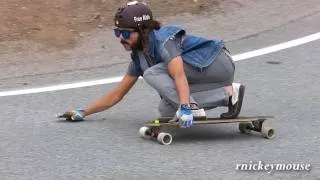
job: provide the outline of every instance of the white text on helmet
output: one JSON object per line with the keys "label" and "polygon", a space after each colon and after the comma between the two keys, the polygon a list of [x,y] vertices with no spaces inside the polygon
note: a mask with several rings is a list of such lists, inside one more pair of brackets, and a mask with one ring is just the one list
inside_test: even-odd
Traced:
{"label": "white text on helmet", "polygon": [[143,15],[140,17],[134,17],[134,21],[137,22],[139,22],[149,20],[151,19],[150,15]]}

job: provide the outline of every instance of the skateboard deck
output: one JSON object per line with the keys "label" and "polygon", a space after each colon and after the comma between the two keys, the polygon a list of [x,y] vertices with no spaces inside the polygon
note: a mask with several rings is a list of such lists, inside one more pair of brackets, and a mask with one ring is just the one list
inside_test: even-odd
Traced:
{"label": "skateboard deck", "polygon": [[[238,117],[234,119],[209,118],[198,118],[194,119],[192,129],[196,125],[216,124],[229,123],[239,123],[238,127],[240,132],[248,134],[252,131],[261,132],[262,136],[268,139],[271,139],[275,137],[275,131],[272,124],[271,125],[269,119],[273,119],[273,116],[255,116],[247,117],[241,116],[243,117]],[[144,138],[152,138],[157,139],[160,144],[167,145],[171,144],[173,139],[171,134],[163,131],[164,129],[169,127],[172,128],[178,128],[178,122],[172,120],[172,117],[162,117],[154,120],[150,123],[145,124],[139,131],[139,135]]]}
{"label": "skateboard deck", "polygon": [[[205,118],[207,119],[201,118],[197,118],[193,121],[193,125],[199,125],[212,124],[229,123],[246,122],[250,122],[254,121],[271,119],[274,117],[272,116],[255,116],[251,117],[238,117],[234,119],[230,119],[212,118]],[[145,124],[145,126],[153,127],[155,126],[159,127],[160,126],[177,126],[178,124],[179,123],[174,121],[173,122],[172,117],[162,117],[155,120],[148,124]]]}

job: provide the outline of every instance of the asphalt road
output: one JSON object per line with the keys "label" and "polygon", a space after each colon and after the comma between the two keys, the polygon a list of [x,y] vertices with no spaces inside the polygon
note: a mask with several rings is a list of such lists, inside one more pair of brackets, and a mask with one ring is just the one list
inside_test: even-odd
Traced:
{"label": "asphalt road", "polygon": [[[292,179],[304,179],[309,180],[320,179],[319,130],[320,86],[317,84],[320,78],[320,72],[319,51],[320,41],[315,41],[310,43],[274,53],[236,62],[236,81],[246,84],[247,88],[243,108],[241,115],[247,116],[256,115],[274,115],[277,137],[272,140],[263,139],[259,134],[246,135],[239,133],[236,125],[232,124],[213,125],[180,130],[174,133],[174,143],[169,146],[162,146],[154,141],[142,139],[137,134],[140,127],[145,123],[157,117],[157,104],[159,100],[158,94],[141,79],[124,100],[110,110],[90,116],[85,121],[74,123],[55,120],[54,115],[59,112],[87,106],[90,102],[114,88],[116,84],[112,84],[35,94],[17,96],[1,97],[0,110],[0,179],[6,180],[17,179],[149,179]],[[320,14],[317,10],[309,15],[252,36],[231,41],[227,44],[234,54],[263,47],[318,32],[320,28]],[[235,170],[237,163],[250,163],[260,161],[271,164],[278,163],[310,163],[312,167],[311,171],[303,171],[299,172],[291,171],[266,173],[266,171],[239,171]],[[91,70],[82,70],[93,74],[105,72],[108,76],[112,74],[119,75],[126,70],[127,63],[122,63],[109,67],[105,66]],[[209,112],[210,115],[215,116],[225,109],[221,108]],[[72,80],[77,80],[77,75],[81,76],[81,70],[72,73]],[[267,63],[271,61],[277,64]],[[54,74],[50,78],[54,79]]]}

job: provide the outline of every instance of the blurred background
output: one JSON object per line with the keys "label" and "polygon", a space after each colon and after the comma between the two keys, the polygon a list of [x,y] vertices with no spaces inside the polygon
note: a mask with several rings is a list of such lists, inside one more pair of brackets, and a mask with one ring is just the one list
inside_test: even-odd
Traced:
{"label": "blurred background", "polygon": [[[113,17],[117,8],[128,0],[53,0],[49,1],[37,0],[1,0],[0,5],[0,41],[8,41],[26,39],[36,40],[42,43],[60,48],[72,48],[75,44],[75,39],[77,36],[84,37],[85,33],[95,28],[102,28],[108,26],[113,25]],[[154,13],[155,18],[162,19],[166,17],[184,13],[199,14],[209,12],[214,8],[218,9],[220,0],[148,0],[147,2],[151,7]]]}

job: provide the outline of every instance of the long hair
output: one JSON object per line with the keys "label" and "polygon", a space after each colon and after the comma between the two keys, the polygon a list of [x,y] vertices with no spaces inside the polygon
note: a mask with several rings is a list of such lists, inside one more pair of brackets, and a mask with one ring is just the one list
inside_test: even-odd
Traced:
{"label": "long hair", "polygon": [[139,49],[144,51],[145,52],[149,51],[148,50],[148,36],[151,31],[155,30],[159,30],[161,28],[161,24],[160,22],[155,20],[151,20],[148,24],[144,24],[143,26],[138,28],[138,32],[140,33],[140,43],[141,47]]}

